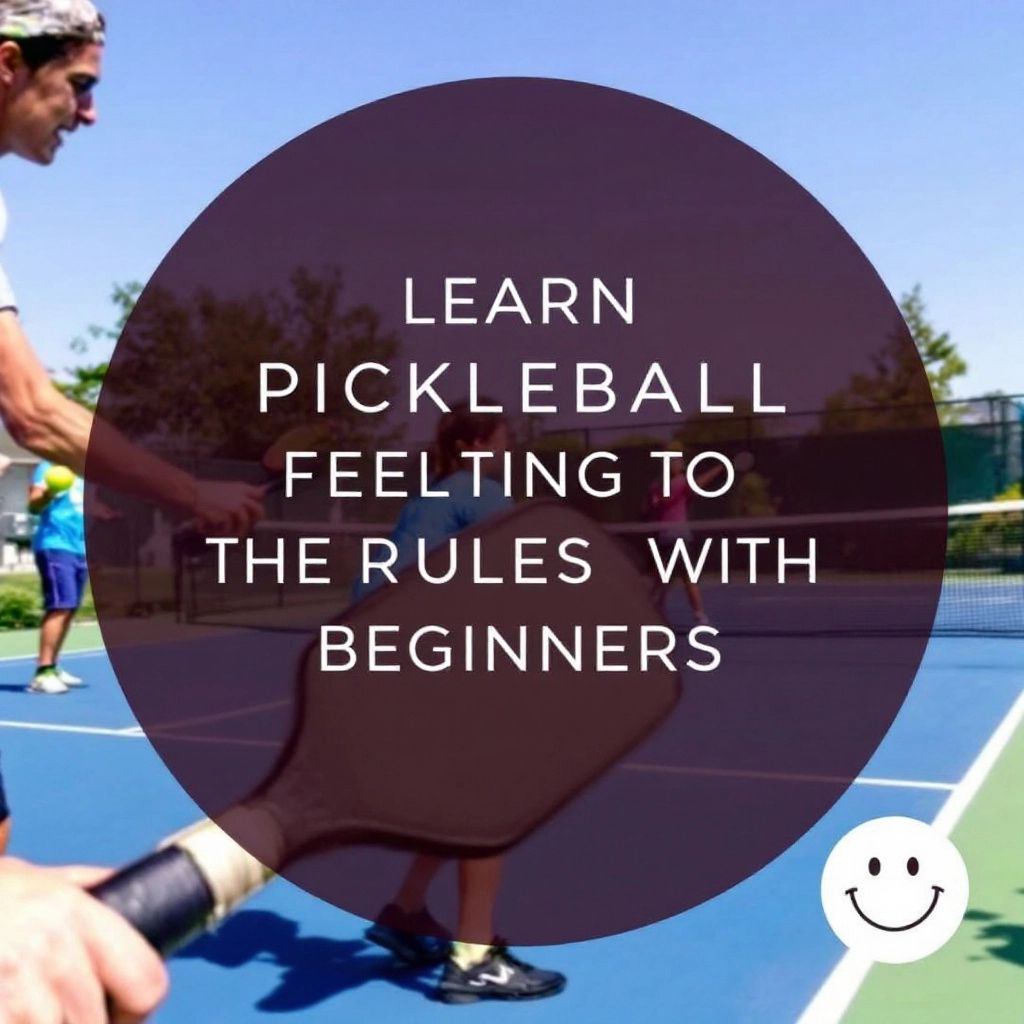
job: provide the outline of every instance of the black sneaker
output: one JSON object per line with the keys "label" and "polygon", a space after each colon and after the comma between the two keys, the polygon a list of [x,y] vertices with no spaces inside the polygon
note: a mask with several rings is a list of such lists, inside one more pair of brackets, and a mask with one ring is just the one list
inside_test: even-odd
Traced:
{"label": "black sneaker", "polygon": [[364,934],[368,940],[388,950],[405,963],[414,966],[433,966],[445,960],[450,950],[450,935],[425,909],[411,915],[394,904],[387,904],[380,913],[375,922]]}
{"label": "black sneaker", "polygon": [[450,958],[446,964],[438,987],[437,996],[440,1001],[451,1004],[471,1003],[483,999],[529,1000],[548,997],[560,993],[566,985],[566,977],[558,972],[535,968],[512,955],[505,946],[492,946],[484,960],[466,970],[461,969]]}

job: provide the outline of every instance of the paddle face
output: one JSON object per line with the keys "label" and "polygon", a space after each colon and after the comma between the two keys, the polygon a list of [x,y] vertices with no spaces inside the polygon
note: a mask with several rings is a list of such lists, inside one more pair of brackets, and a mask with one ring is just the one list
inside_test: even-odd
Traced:
{"label": "paddle face", "polygon": [[[425,558],[426,575],[442,579],[453,562],[460,568],[445,584],[431,584],[413,566],[330,624],[328,630],[348,632],[355,652],[384,624],[396,642],[375,654],[395,670],[372,672],[365,663],[342,672],[329,671],[319,638],[299,659],[292,732],[270,773],[250,798],[206,824],[97,886],[94,895],[129,919],[165,956],[262,885],[267,876],[261,865],[289,874],[289,865],[311,853],[356,843],[465,857],[500,853],[519,842],[625,755],[669,714],[681,694],[680,676],[668,659],[644,658],[644,629],[657,633],[650,646],[661,647],[670,631],[649,602],[647,587],[606,532],[589,518],[560,503],[535,501],[463,532]],[[515,580],[517,551],[526,540],[532,552],[569,543],[586,554],[587,578],[582,580],[579,563],[563,565],[563,579],[542,584],[479,581]],[[515,648],[515,656],[488,648],[489,630],[501,630]],[[436,644],[444,636],[465,641],[459,655],[439,659]],[[420,632],[428,619],[430,644],[414,648],[397,641]],[[334,861],[312,859],[312,869],[334,873]],[[632,659],[640,668],[622,672],[608,668]],[[324,886],[305,873],[300,883],[321,892]],[[601,633],[612,620],[614,635],[602,649]]]}
{"label": "paddle face", "polygon": [[[449,583],[429,584],[414,567],[375,592],[327,627],[339,642],[352,640],[350,650],[334,659],[340,664],[354,653],[362,663],[342,672],[326,670],[319,640],[306,653],[300,675],[295,731],[259,796],[282,828],[286,858],[332,842],[358,840],[465,856],[502,851],[524,837],[643,738],[669,713],[680,693],[679,675],[663,660],[651,658],[641,671],[602,670],[598,660],[598,627],[616,624],[609,641],[623,649],[607,653],[608,662],[641,664],[642,630],[661,621],[647,598],[647,588],[606,533],[589,518],[559,503],[538,501],[459,535],[428,558],[430,575],[443,575],[453,549],[460,569]],[[483,567],[490,578],[514,579],[517,540],[531,538],[531,555],[572,538],[578,552],[585,548],[591,575],[585,582],[550,581],[543,585],[474,582],[474,568]],[[384,641],[391,649],[379,657],[395,671],[366,671],[369,638],[386,623]],[[501,649],[488,651],[488,630],[501,630],[528,668]],[[413,649],[408,641],[429,621],[430,630]],[[575,656],[568,659],[550,643],[553,635]],[[669,630],[661,624],[652,642],[662,646]],[[437,645],[453,648],[442,656]]]}
{"label": "paddle face", "polygon": [[329,421],[321,420],[298,424],[280,435],[266,450],[261,459],[261,465],[268,473],[276,475],[283,474],[286,468],[287,453],[306,451],[322,452],[330,449],[334,438],[333,428]]}

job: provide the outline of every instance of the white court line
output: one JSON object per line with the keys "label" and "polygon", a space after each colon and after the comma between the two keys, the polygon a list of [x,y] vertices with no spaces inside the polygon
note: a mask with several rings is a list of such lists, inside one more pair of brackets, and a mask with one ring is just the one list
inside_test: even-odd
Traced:
{"label": "white court line", "polygon": [[[106,649],[103,647],[89,648],[78,651],[72,651],[64,652],[64,658],[69,659],[77,657],[94,657],[102,654],[106,654]],[[22,661],[31,661],[37,658],[37,653],[33,653],[24,655],[0,657],[0,663],[10,663]]]}
{"label": "white court line", "polygon": [[909,788],[953,792],[957,789],[957,784],[916,780],[893,779],[870,777],[859,777],[854,780],[854,784],[872,786]]}
{"label": "white court line", "polygon": [[[619,766],[623,769],[652,773],[717,775],[749,777],[767,780],[840,783],[846,779],[821,776],[804,776],[793,774],[750,772],[739,770],[723,770],[641,764],[627,762]],[[92,734],[145,739],[146,734],[139,724],[118,729],[0,720],[0,727],[45,731]],[[860,785],[946,791],[956,791],[958,787],[954,784],[921,780],[893,779],[870,777],[856,777],[851,784]],[[157,734],[173,740],[207,743],[266,746],[279,746],[278,741],[271,741],[176,734],[166,724],[157,728]],[[189,721],[173,725],[194,724]],[[205,724],[206,719],[199,719],[200,724]]]}
{"label": "white court line", "polygon": [[0,728],[6,728],[50,732],[127,737],[140,737],[144,736],[140,728],[137,733],[133,729],[123,729],[38,723],[18,721],[0,720]]}
{"label": "white court line", "polygon": [[202,725],[230,719],[243,717],[265,711],[291,706],[292,702],[285,700],[276,701],[190,718],[161,722],[151,727],[151,731],[163,733],[186,726]]}
{"label": "white court line", "polygon": [[[933,822],[933,826],[944,836],[949,836],[983,783],[1024,717],[1024,692],[1022,692],[990,737],[977,757],[942,807]],[[798,1019],[797,1024],[837,1024],[848,1009],[874,961],[847,951]]]}
{"label": "white court line", "polygon": [[164,741],[183,742],[194,743],[207,746],[215,744],[227,746],[236,746],[281,749],[282,742],[276,741],[235,737],[222,737],[172,732],[165,733],[161,732],[156,735]]}
{"label": "white court line", "polygon": [[952,783],[919,780],[895,779],[859,776],[851,780],[847,777],[791,772],[779,772],[678,765],[666,765],[631,762],[624,762],[618,766],[624,770],[655,774],[673,774],[752,779],[757,781],[778,782],[822,783],[836,785],[848,784],[946,791],[953,791],[957,786]]}

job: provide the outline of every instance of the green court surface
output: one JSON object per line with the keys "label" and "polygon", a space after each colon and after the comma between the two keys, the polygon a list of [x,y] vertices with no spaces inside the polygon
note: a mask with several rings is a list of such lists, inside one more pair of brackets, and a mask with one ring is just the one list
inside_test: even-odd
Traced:
{"label": "green court surface", "polygon": [[[0,660],[6,659],[20,658],[37,653],[39,631],[35,629],[0,631]],[[103,646],[102,636],[98,623],[94,621],[83,621],[72,626],[65,643],[64,650],[69,653],[79,651],[98,649]]]}
{"label": "green court surface", "polygon": [[960,930],[944,948],[922,961],[906,965],[875,965],[843,1020],[843,1024],[960,1024],[976,1021],[988,1024],[1020,1024],[1024,1019],[1024,784],[1024,725],[1019,728],[951,836],[967,863],[971,887],[970,906]]}

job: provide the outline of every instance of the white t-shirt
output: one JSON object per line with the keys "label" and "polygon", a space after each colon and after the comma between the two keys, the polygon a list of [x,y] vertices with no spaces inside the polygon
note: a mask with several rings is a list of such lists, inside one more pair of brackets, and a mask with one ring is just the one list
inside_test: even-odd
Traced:
{"label": "white t-shirt", "polygon": [[[0,309],[17,309],[17,302],[9,281],[0,263]],[[0,192],[0,246],[2,246],[5,237],[7,224],[7,213],[2,194]]]}

